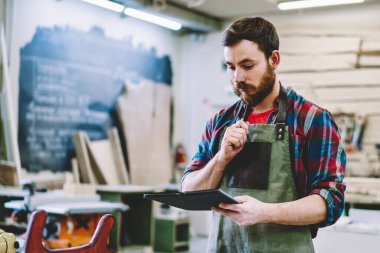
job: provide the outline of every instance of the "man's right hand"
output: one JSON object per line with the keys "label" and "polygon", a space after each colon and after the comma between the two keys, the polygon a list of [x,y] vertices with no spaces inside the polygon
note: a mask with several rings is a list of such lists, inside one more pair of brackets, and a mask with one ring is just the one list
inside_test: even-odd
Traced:
{"label": "man's right hand", "polygon": [[249,122],[244,122],[243,120],[239,120],[239,121],[227,128],[224,134],[221,146],[219,153],[219,161],[225,164],[227,164],[242,150],[247,139],[247,136],[249,132]]}

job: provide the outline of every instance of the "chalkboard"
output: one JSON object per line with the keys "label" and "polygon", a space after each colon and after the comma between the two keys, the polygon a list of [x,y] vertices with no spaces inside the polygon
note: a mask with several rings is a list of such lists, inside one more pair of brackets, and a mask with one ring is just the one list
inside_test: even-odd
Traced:
{"label": "chalkboard", "polygon": [[73,132],[80,130],[86,131],[92,140],[106,138],[106,132],[109,127],[116,125],[115,112],[115,104],[118,96],[122,93],[125,80],[132,80],[136,81],[144,79],[152,80],[158,85],[172,85],[171,61],[169,55],[158,56],[155,48],[144,48],[143,44],[136,47],[132,46],[132,38],[121,40],[107,38],[101,28],[95,27],[88,31],[82,31],[67,27],[37,27],[32,40],[20,49],[19,96],[19,126],[18,139],[22,166],[32,173],[43,170],[58,171],[71,171],[70,160],[74,154],[72,139]]}

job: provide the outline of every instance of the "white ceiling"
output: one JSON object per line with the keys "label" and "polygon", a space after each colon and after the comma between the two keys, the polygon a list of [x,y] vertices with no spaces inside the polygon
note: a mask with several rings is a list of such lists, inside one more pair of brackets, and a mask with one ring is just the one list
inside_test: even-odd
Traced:
{"label": "white ceiling", "polygon": [[[290,1],[288,0],[166,0],[170,4],[174,4],[179,5],[190,11],[194,11],[209,15],[210,16],[220,18],[226,20],[244,16],[248,16],[261,14],[266,13],[279,13],[283,12],[277,8],[277,2]],[[313,8],[313,10],[323,10],[323,8],[343,8],[354,5],[341,5],[341,6]],[[373,3],[380,0],[365,0],[364,4]]]}
{"label": "white ceiling", "polygon": [[[263,13],[274,12],[278,11],[275,1],[271,0],[169,0],[168,2],[175,3],[192,10],[198,11],[209,15],[215,17],[224,19],[228,19],[240,16],[253,15]],[[193,3],[195,7],[191,7]]]}

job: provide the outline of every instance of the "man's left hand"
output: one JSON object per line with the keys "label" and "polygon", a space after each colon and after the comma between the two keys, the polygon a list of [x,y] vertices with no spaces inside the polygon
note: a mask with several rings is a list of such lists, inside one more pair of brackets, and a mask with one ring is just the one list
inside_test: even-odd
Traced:
{"label": "man's left hand", "polygon": [[245,226],[247,225],[251,225],[262,222],[266,222],[266,218],[268,214],[267,211],[270,204],[265,203],[258,200],[249,196],[246,195],[242,196],[238,196],[233,199],[237,200],[241,204],[232,204],[222,203],[217,207],[211,209],[220,214],[228,217],[235,221],[239,225]]}

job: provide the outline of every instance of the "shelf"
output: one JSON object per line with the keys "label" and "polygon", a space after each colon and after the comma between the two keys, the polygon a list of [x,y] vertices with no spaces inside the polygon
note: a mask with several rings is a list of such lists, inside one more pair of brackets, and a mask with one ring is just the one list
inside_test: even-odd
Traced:
{"label": "shelf", "polygon": [[154,246],[155,251],[164,252],[175,252],[184,251],[189,249],[189,221],[186,219],[181,219],[177,220],[160,218],[156,218],[155,221],[156,236]]}
{"label": "shelf", "polygon": [[120,238],[118,242],[111,242],[113,248],[118,249],[121,247],[124,251],[125,248],[130,250],[137,245],[141,248],[148,247],[152,248],[154,235],[153,208],[151,201],[143,198],[143,194],[147,191],[152,191],[152,188],[142,186],[125,185],[121,186],[103,186],[97,188],[97,192],[101,197],[102,200],[114,202],[120,202],[129,206],[129,210],[122,215],[120,224],[115,224],[115,230],[119,234],[118,238]]}

